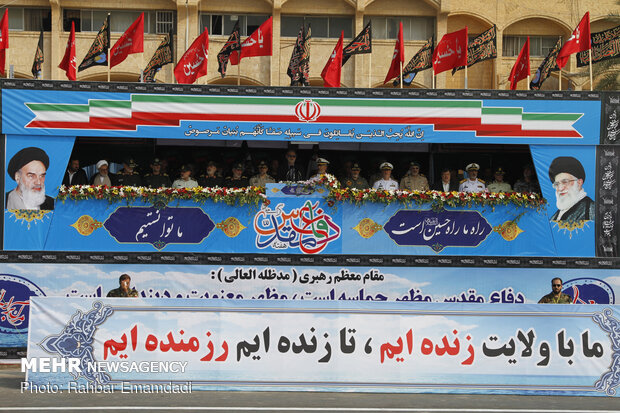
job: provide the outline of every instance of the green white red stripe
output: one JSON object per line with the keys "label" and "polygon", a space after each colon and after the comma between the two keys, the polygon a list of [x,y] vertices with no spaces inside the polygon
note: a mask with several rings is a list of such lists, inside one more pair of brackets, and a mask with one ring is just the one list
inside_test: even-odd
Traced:
{"label": "green white red stripe", "polygon": [[30,128],[117,130],[135,131],[139,126],[155,125],[168,126],[179,126],[181,121],[204,121],[274,123],[308,123],[358,125],[384,124],[410,126],[417,125],[433,125],[435,131],[474,131],[476,136],[495,137],[548,137],[581,138],[573,125],[584,114],[580,113],[525,113],[521,107],[484,107],[482,100],[408,100],[319,98],[315,99],[271,97],[234,97],[133,94],[130,100],[90,100],[88,104],[65,104],[25,103],[35,116],[25,127]]}

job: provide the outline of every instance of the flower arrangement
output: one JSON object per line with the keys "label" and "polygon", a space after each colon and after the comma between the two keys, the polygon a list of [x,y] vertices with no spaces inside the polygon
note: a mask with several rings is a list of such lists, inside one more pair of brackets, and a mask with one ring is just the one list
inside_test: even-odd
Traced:
{"label": "flower arrangement", "polygon": [[214,202],[223,202],[230,205],[244,205],[248,204],[261,205],[266,199],[264,188],[255,187],[233,188],[216,187],[212,188],[205,187],[185,188],[154,188],[123,186],[101,186],[79,185],[67,187],[63,185],[59,189],[58,199],[63,201],[68,199],[77,200],[97,199],[112,202],[125,201],[129,202],[139,200],[147,202],[162,202],[167,203],[176,200],[190,200],[200,203],[210,200]]}
{"label": "flower arrangement", "polygon": [[[414,205],[431,204],[431,209],[438,210],[448,207],[459,207],[511,205],[539,210],[546,206],[547,201],[538,194],[513,192],[505,193],[480,193],[394,190],[392,191],[369,189],[360,190],[340,187],[338,180],[332,175],[326,174],[318,180],[294,183],[308,187],[321,186],[326,187],[329,191],[326,198],[330,206],[338,202],[349,202],[360,206],[368,202],[388,204],[396,202],[409,206]],[[230,205],[258,205],[268,203],[264,187],[230,188],[217,187],[211,188],[198,187],[186,189],[133,187],[76,185],[68,187],[61,185],[58,196],[59,200],[74,200],[99,199],[111,202],[141,200],[147,202],[162,202],[167,203],[174,200],[190,200],[200,203],[210,200],[214,202],[223,202]]]}

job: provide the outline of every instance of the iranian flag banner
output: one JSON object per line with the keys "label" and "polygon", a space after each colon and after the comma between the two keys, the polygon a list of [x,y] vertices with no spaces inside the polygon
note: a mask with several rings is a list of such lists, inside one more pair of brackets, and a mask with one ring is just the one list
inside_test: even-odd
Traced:
{"label": "iranian flag banner", "polygon": [[345,124],[349,126],[381,124],[394,125],[432,125],[435,131],[474,131],[476,136],[491,137],[567,137],[582,138],[572,125],[582,117],[583,113],[527,113],[520,107],[485,107],[482,100],[424,100],[344,99],[326,98],[309,99],[290,97],[249,97],[133,94],[129,100],[105,100],[91,99],[87,104],[33,103],[26,104],[34,115],[25,128],[120,130],[132,131],[142,126],[180,126],[182,121],[243,122],[285,124]]}

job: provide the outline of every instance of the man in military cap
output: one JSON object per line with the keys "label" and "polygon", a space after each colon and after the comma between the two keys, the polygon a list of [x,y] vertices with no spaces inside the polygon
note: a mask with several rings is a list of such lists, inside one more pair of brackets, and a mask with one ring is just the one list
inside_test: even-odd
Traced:
{"label": "man in military cap", "polygon": [[206,168],[206,173],[200,176],[198,180],[199,185],[203,187],[221,187],[223,182],[222,177],[217,174],[217,164],[212,161],[208,161]]}
{"label": "man in military cap", "polygon": [[512,190],[510,184],[504,181],[505,171],[500,167],[495,170],[494,175],[495,180],[488,185],[488,190],[493,193],[506,192],[511,192]]}
{"label": "man in military cap", "polygon": [[264,161],[260,161],[258,165],[258,174],[251,177],[249,181],[249,185],[259,187],[265,187],[266,183],[275,183],[275,179],[271,177],[271,176],[267,174],[268,168],[268,164]]}
{"label": "man in military cap", "polygon": [[400,189],[411,191],[428,191],[429,189],[428,181],[426,177],[420,173],[420,164],[414,161],[410,163],[409,171],[407,173],[400,181]]}
{"label": "man in military cap", "polygon": [[231,175],[227,176],[224,180],[223,185],[224,187],[235,188],[240,188],[249,186],[249,181],[247,177],[243,175],[244,167],[242,163],[239,162],[234,164],[232,168]]}
{"label": "man in military cap", "polygon": [[344,178],[341,182],[342,186],[347,188],[358,189],[368,189],[369,185],[367,181],[364,177],[360,176],[361,169],[358,163],[353,163],[351,167],[351,176],[348,178]]}
{"label": "man in military cap", "polygon": [[138,293],[135,287],[130,289],[131,277],[127,274],[122,274],[119,278],[119,288],[111,290],[107,293],[107,297],[117,298],[122,297],[138,297]]}
{"label": "man in military cap", "polygon": [[27,147],[19,151],[13,156],[9,162],[7,170],[8,174],[17,183],[17,187],[6,194],[6,209],[13,210],[19,209],[42,210],[54,210],[54,199],[45,194],[45,184],[46,172],[49,166],[49,157],[42,149],[35,147]]}
{"label": "man in military cap", "polygon": [[154,158],[150,165],[152,173],[148,173],[144,176],[143,181],[144,186],[151,188],[167,188],[171,187],[171,181],[169,177],[166,173],[162,173],[161,168],[161,162],[159,158]]}
{"label": "man in military cap", "polygon": [[172,187],[175,188],[193,188],[199,186],[196,180],[192,179],[192,175],[193,169],[188,165],[182,165],[180,169],[180,178],[174,181]]}
{"label": "man in military cap", "polygon": [[395,190],[399,189],[398,182],[391,178],[391,174],[393,169],[393,165],[388,162],[383,162],[380,166],[381,175],[381,179],[377,180],[373,185],[373,189],[386,190]]}
{"label": "man in military cap", "polygon": [[317,173],[311,177],[309,181],[314,182],[320,180],[324,175],[328,175],[327,172],[329,166],[329,162],[327,159],[323,158],[317,158],[316,162],[317,168]]}
{"label": "man in military cap", "polygon": [[470,163],[472,164],[467,165],[466,169],[468,176],[468,178],[461,181],[459,187],[459,192],[467,192],[471,193],[486,192],[486,187],[485,182],[477,178],[479,169],[480,169],[479,165],[475,163]]}
{"label": "man in military cap", "polygon": [[585,171],[581,163],[575,157],[558,157],[553,160],[549,168],[549,177],[556,192],[556,205],[558,209],[550,220],[555,222],[562,221],[574,222],[579,221],[595,220],[595,204],[593,200],[589,198],[583,188],[583,184],[585,180]]}
{"label": "man in military cap", "polygon": [[123,168],[117,173],[116,178],[116,184],[120,186],[142,186],[142,181],[140,176],[134,169],[139,165],[132,158],[128,158],[123,161]]}

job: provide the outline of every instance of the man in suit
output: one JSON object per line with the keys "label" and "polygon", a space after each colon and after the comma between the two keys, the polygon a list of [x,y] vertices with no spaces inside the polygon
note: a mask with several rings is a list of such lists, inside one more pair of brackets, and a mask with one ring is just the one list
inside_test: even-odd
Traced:
{"label": "man in suit", "polygon": [[73,156],[70,160],[67,170],[66,170],[62,181],[62,185],[68,186],[77,185],[88,185],[88,180],[86,174],[84,170],[80,168],[80,160]]}
{"label": "man in suit", "polygon": [[558,209],[551,218],[551,221],[556,222],[564,221],[571,222],[594,220],[595,216],[595,204],[593,200],[589,198],[583,188],[583,184],[585,180],[585,171],[581,163],[575,157],[558,157],[553,160],[549,168],[549,176],[556,193],[556,205]]}
{"label": "man in suit", "polygon": [[437,191],[446,192],[458,191],[458,184],[452,180],[451,173],[450,169],[444,168],[441,172],[441,180],[435,183],[432,189]]}

